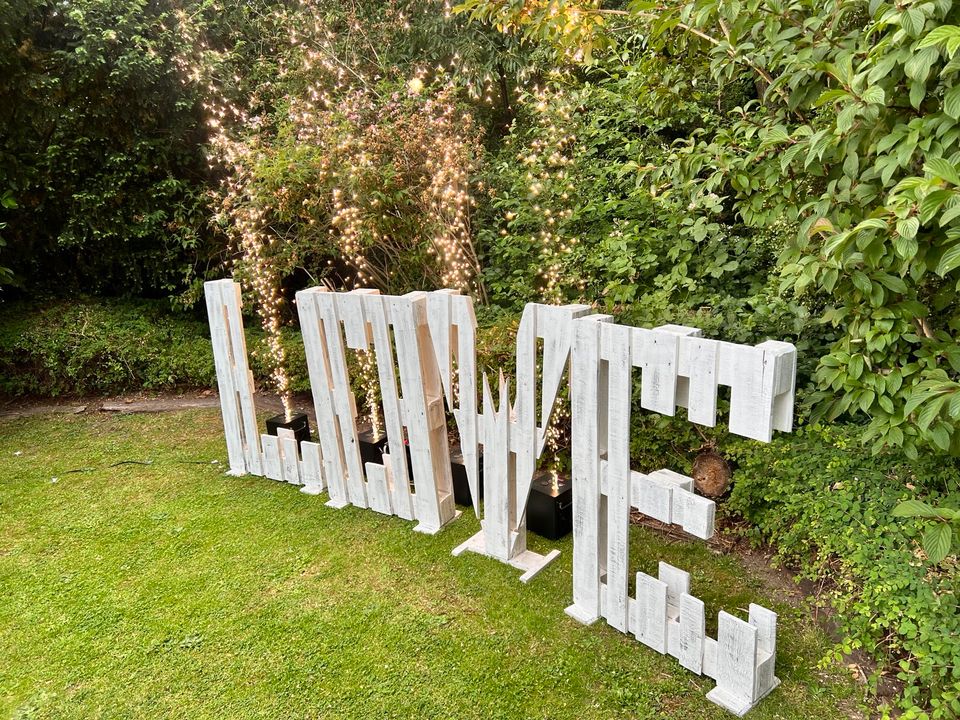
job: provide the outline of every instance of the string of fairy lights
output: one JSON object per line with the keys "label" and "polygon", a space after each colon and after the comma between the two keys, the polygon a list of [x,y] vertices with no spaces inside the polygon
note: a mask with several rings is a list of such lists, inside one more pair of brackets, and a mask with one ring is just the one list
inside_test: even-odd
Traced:
{"label": "string of fairy lights", "polygon": [[358,350],[356,354],[359,366],[359,381],[364,393],[364,399],[373,438],[379,438],[383,427],[380,406],[381,399],[378,372],[374,352]]}
{"label": "string of fairy lights", "polygon": [[[178,10],[177,18],[191,51],[175,58],[182,80],[202,87],[209,134],[208,163],[223,174],[213,221],[233,237],[240,254],[234,263],[253,290],[267,342],[272,379],[289,415],[292,410],[285,353],[281,340],[283,301],[273,248],[279,240],[270,223],[278,210],[289,210],[286,187],[266,193],[257,182],[256,168],[269,154],[269,144],[275,130],[276,106],[287,106],[286,116],[278,121],[290,125],[298,141],[318,148],[318,166],[313,168],[316,195],[302,199],[302,219],[311,226],[324,211],[328,211],[328,233],[341,258],[355,273],[344,280],[350,287],[371,286],[386,290],[393,284],[392,260],[412,243],[426,241],[428,254],[437,260],[437,282],[444,286],[476,292],[480,267],[472,241],[470,218],[475,203],[469,189],[480,141],[471,117],[457,109],[456,88],[449,72],[454,66],[418,69],[408,85],[408,97],[383,97],[377,87],[377,78],[337,55],[337,34],[327,26],[320,3],[303,0],[284,18],[278,9],[272,23],[290,28],[288,53],[279,59],[279,84],[290,77],[307,80],[301,93],[284,95],[274,106],[261,94],[271,89],[269,83],[238,101],[230,98],[243,83],[240,77],[220,75],[228,56],[209,47],[190,16]],[[419,167],[399,167],[416,191],[412,210],[420,221],[400,227],[417,236],[405,239],[390,232],[397,208],[386,207],[376,193],[362,193],[382,167],[402,153],[419,160]],[[392,21],[409,30],[410,22],[403,12],[392,12]],[[362,22],[347,20],[347,32],[363,34]],[[443,14],[449,18],[452,9],[449,2],[442,2]],[[403,111],[412,115],[406,123],[398,122]],[[433,87],[426,93],[425,81],[429,79]],[[467,91],[477,94],[471,82]]]}
{"label": "string of fairy lights", "polygon": [[[273,26],[289,28],[288,47],[275,59],[279,76],[244,94],[243,79],[230,71],[230,54],[211,48],[189,15],[180,10],[176,15],[189,50],[175,59],[182,81],[202,89],[209,133],[208,163],[223,178],[215,201],[214,223],[232,237],[239,252],[231,263],[253,291],[264,331],[272,379],[288,415],[293,411],[281,333],[284,303],[275,251],[284,240],[273,224],[278,212],[293,216],[306,228],[323,227],[341,262],[353,272],[339,277],[345,288],[376,287],[386,291],[398,283],[395,261],[421,243],[434,264],[420,281],[484,296],[471,222],[480,185],[472,185],[481,151],[480,134],[471,114],[458,105],[459,94],[492,104],[499,98],[497,84],[489,72],[479,71],[457,51],[442,63],[416,68],[402,90],[386,94],[381,75],[342,53],[342,48],[355,45],[377,55],[364,23],[346,13],[334,32],[327,22],[322,0],[303,0],[273,13]],[[558,88],[535,89],[525,101],[541,131],[517,158],[526,165],[530,205],[543,221],[535,239],[540,247],[544,302],[567,301],[572,280],[563,263],[578,240],[561,228],[571,216],[574,186],[569,175],[577,140],[573,119],[574,105]],[[310,184],[299,195],[286,186],[265,188],[256,171],[269,157],[279,123],[292,132],[299,146],[313,148]],[[399,208],[380,192],[386,167],[408,191],[408,206]],[[410,3],[387,2],[384,18],[398,30],[411,29]],[[378,403],[367,386],[377,382],[368,356],[359,358],[368,407],[376,414]],[[453,16],[450,0],[421,3],[421,12]],[[521,84],[529,78],[529,70],[520,69],[517,79]],[[553,422],[547,443],[558,442]],[[295,93],[282,93],[282,87],[299,87]]]}
{"label": "string of fairy lights", "polygon": [[[545,302],[557,304],[580,298],[585,285],[584,273],[568,269],[569,259],[578,243],[578,235],[565,229],[564,223],[572,218],[576,194],[573,170],[581,150],[576,132],[575,103],[558,84],[535,89],[528,95],[519,97],[519,103],[529,110],[535,129],[530,140],[516,150],[515,159],[526,169],[527,195],[527,208],[537,220],[538,229],[532,237],[538,248],[541,285],[540,290]],[[513,211],[504,213],[504,228],[500,233],[507,234],[506,226],[517,217]]]}

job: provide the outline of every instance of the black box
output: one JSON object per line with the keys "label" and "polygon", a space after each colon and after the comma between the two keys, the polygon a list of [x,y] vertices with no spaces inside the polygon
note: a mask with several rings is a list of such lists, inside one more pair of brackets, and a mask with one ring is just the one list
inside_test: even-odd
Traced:
{"label": "black box", "polygon": [[543,537],[556,541],[572,531],[572,485],[570,479],[563,476],[556,477],[557,486],[554,488],[554,474],[549,472],[541,472],[534,476],[527,506],[527,526],[529,530]]}
{"label": "black box", "polygon": [[[404,449],[406,457],[406,461],[408,476],[410,491],[415,492],[414,475],[412,465],[412,459],[411,450],[408,443],[404,443]],[[388,439],[384,438],[383,442],[382,453],[390,454],[391,452]],[[377,462],[382,462],[382,459]]]}
{"label": "black box", "polygon": [[[470,490],[466,468],[463,462],[463,457],[459,445],[450,449],[450,458],[455,504],[463,506],[472,506],[472,495]],[[483,500],[483,485],[482,480],[483,456],[480,452],[478,459],[479,499]]]}
{"label": "black box", "polygon": [[277,436],[280,428],[292,430],[299,446],[301,442],[312,440],[309,426],[308,417],[305,413],[298,413],[293,415],[288,422],[284,413],[271,417],[266,420],[267,435]]}
{"label": "black box", "polygon": [[383,454],[387,444],[387,438],[385,434],[381,434],[375,437],[372,429],[368,429],[358,434],[361,458],[364,464],[368,463],[383,464]]}

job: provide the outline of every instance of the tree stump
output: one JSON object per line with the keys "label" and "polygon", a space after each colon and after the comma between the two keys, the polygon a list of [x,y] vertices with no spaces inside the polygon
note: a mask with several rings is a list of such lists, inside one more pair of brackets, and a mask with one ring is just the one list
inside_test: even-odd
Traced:
{"label": "tree stump", "polygon": [[730,486],[732,473],[729,465],[722,455],[718,453],[714,447],[710,446],[703,449],[694,460],[691,474],[694,480],[696,490],[702,495],[711,498],[717,498],[726,493]]}

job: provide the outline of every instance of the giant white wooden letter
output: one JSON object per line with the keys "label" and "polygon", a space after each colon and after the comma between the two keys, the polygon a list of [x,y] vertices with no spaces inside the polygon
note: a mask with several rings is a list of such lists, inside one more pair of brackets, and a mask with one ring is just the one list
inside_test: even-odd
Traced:
{"label": "giant white wooden letter", "polygon": [[574,514],[574,601],[566,612],[580,622],[591,623],[600,618],[659,652],[676,657],[684,667],[717,680],[717,686],[707,698],[741,716],[779,683],[774,674],[776,614],[753,605],[747,622],[721,612],[717,641],[705,636],[703,603],[690,595],[689,574],[661,562],[658,579],[637,572],[635,597],[629,597],[629,513],[632,508],[703,539],[713,535],[714,503],[693,493],[693,480],[665,469],[644,475],[629,468],[629,438],[633,368],[641,370],[641,408],[672,416],[677,406],[687,406],[688,416],[711,426],[716,422],[717,383],[731,386],[730,432],[769,442],[773,429],[791,429],[796,351],[787,343],[767,342],[754,347],[704,340],[695,329],[669,325],[652,330],[615,325],[605,316],[594,316],[576,321],[573,351],[572,409]]}
{"label": "giant white wooden letter", "polygon": [[[508,382],[501,371],[496,392],[499,402],[495,402],[488,378],[484,376],[483,412],[478,416],[480,441],[483,446],[484,511],[481,531],[453,550],[455,556],[468,550],[489,556],[522,570],[521,581],[527,582],[560,554],[556,549],[543,556],[526,549],[526,508],[538,460],[543,451],[548,428],[565,369],[568,367],[575,319],[590,312],[589,307],[584,305],[550,306],[530,303],[525,307],[518,333],[516,359],[516,399],[511,407]],[[542,381],[537,393],[538,341],[543,341],[542,364]],[[461,383],[460,394],[475,392]],[[475,508],[477,494],[473,492]]]}
{"label": "giant white wooden letter", "polygon": [[261,475],[261,451],[253,398],[254,388],[253,377],[248,367],[246,346],[241,313],[240,285],[228,279],[205,282],[205,295],[217,376],[219,393],[231,474],[240,475],[248,473]]}
{"label": "giant white wooden letter", "polygon": [[[324,467],[332,505],[338,508],[348,504],[419,521],[415,529],[432,534],[455,517],[440,372],[430,335],[427,313],[427,293],[412,293],[400,297],[380,295],[374,291],[359,290],[348,293],[331,293],[320,287],[297,292],[297,302],[324,457]],[[356,425],[356,400],[350,388],[345,349],[368,350],[372,344],[376,356],[389,448],[381,463],[362,463]],[[408,467],[405,446],[409,446],[410,462]],[[409,488],[412,469],[414,492]]]}

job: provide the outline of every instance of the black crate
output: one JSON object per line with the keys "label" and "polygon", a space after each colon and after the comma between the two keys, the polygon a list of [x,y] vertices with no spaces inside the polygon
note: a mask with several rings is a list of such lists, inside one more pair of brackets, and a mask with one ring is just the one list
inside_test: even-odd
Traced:
{"label": "black crate", "polygon": [[[406,457],[406,462],[410,488],[412,493],[414,490],[414,483],[411,450],[409,444],[404,443],[404,449]],[[390,454],[391,450],[388,439],[384,438],[382,453]]]}
{"label": "black crate", "polygon": [[554,488],[554,474],[547,472],[540,472],[534,477],[527,506],[527,526],[529,530],[543,537],[556,541],[572,531],[572,485],[569,478],[560,475]]}
{"label": "black crate", "polygon": [[[472,506],[472,495],[470,490],[466,468],[463,462],[463,457],[459,447],[455,446],[450,451],[451,472],[453,484],[455,504],[463,506]],[[479,485],[478,489],[480,500],[483,500],[483,485],[482,481],[483,457],[481,452],[478,459],[478,473]]]}
{"label": "black crate", "polygon": [[368,463],[383,464],[383,456],[387,443],[387,438],[385,434],[375,436],[372,429],[368,429],[358,434],[361,458],[364,464]]}
{"label": "black crate", "polygon": [[277,436],[279,428],[287,429],[293,432],[299,446],[300,443],[311,440],[311,434],[309,425],[308,416],[304,413],[298,413],[293,415],[288,422],[284,413],[271,417],[266,420],[267,435]]}

